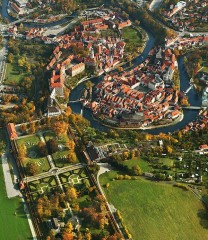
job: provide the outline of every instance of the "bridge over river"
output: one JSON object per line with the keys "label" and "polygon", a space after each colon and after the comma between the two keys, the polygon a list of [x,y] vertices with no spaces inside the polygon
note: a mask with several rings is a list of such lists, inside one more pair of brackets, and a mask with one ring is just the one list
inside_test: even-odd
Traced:
{"label": "bridge over river", "polygon": [[203,108],[199,106],[185,106],[181,108],[183,109],[194,110],[199,110]]}

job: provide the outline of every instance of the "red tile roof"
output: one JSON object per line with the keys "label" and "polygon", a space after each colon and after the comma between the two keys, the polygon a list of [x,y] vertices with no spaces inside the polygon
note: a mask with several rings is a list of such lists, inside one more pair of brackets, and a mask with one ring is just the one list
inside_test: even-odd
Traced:
{"label": "red tile roof", "polygon": [[13,123],[8,123],[7,128],[8,133],[10,140],[12,140],[18,137],[18,135],[16,131],[15,126]]}

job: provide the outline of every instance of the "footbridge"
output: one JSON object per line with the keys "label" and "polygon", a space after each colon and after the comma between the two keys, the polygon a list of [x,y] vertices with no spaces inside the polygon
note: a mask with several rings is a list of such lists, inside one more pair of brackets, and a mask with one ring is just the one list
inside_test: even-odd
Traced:
{"label": "footbridge", "polygon": [[182,107],[182,109],[195,110],[201,110],[202,108],[203,107],[195,106],[186,106]]}
{"label": "footbridge", "polygon": [[186,91],[183,92],[186,94],[193,88],[193,84],[190,84],[190,85]]}

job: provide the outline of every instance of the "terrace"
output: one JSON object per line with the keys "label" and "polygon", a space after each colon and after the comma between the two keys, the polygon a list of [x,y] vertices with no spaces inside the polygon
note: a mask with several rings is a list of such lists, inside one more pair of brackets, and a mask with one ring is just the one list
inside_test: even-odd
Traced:
{"label": "terrace", "polygon": [[26,154],[22,161],[22,163],[26,171],[26,167],[27,163],[32,162],[38,165],[38,173],[40,173],[47,172],[50,168],[49,162],[48,161],[46,157],[41,157],[40,152],[39,154],[38,144],[40,141],[40,139],[38,135],[34,135],[30,136],[26,136],[19,138],[16,140],[17,146],[19,149],[23,147],[26,148]]}

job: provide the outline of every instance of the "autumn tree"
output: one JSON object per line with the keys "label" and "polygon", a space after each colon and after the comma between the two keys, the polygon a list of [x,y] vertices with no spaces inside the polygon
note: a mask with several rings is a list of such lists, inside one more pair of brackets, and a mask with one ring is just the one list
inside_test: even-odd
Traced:
{"label": "autumn tree", "polygon": [[76,163],[77,161],[76,153],[75,152],[71,152],[71,150],[67,156],[67,159],[69,163]]}
{"label": "autumn tree", "polygon": [[26,170],[29,175],[34,175],[38,173],[39,169],[38,165],[34,162],[30,161],[26,164]]}
{"label": "autumn tree", "polygon": [[71,115],[72,113],[72,111],[70,107],[68,106],[65,111],[65,113],[67,117]]}
{"label": "autumn tree", "polygon": [[69,220],[69,223],[68,221],[64,228],[64,232],[68,233],[72,233],[73,229],[74,229],[72,224]]}
{"label": "autumn tree", "polygon": [[42,196],[44,197],[40,197],[37,201],[36,209],[37,213],[40,218],[46,218],[50,217],[52,213],[51,212],[51,204],[47,196]]}
{"label": "autumn tree", "polygon": [[47,150],[46,145],[43,141],[39,141],[38,145],[38,149],[41,156],[44,157],[48,155],[48,151]]}
{"label": "autumn tree", "polygon": [[58,151],[58,144],[56,139],[52,138],[48,140],[47,143],[48,148],[49,152],[49,154],[52,154]]}
{"label": "autumn tree", "polygon": [[66,146],[72,151],[74,151],[75,145],[74,141],[72,139],[68,139],[66,142]]}
{"label": "autumn tree", "polygon": [[36,129],[35,122],[31,122],[29,126],[29,132],[30,134],[34,134],[36,131]]}
{"label": "autumn tree", "polygon": [[60,135],[66,133],[68,129],[68,124],[66,122],[62,121],[56,121],[52,126],[53,131],[58,135]]}
{"label": "autumn tree", "polygon": [[62,239],[65,240],[73,240],[74,238],[74,237],[72,233],[64,232],[62,234]]}
{"label": "autumn tree", "polygon": [[142,174],[142,172],[141,168],[137,165],[132,167],[132,171],[133,175],[134,175],[138,176]]}
{"label": "autumn tree", "polygon": [[11,53],[9,53],[7,59],[9,63],[12,63],[14,60],[14,55]]}
{"label": "autumn tree", "polygon": [[66,199],[69,201],[73,201],[77,199],[77,192],[75,188],[73,187],[69,187],[66,192]]}
{"label": "autumn tree", "polygon": [[25,158],[27,153],[27,149],[25,145],[24,144],[20,144],[18,148],[18,156],[21,161],[24,161],[24,157]]}

